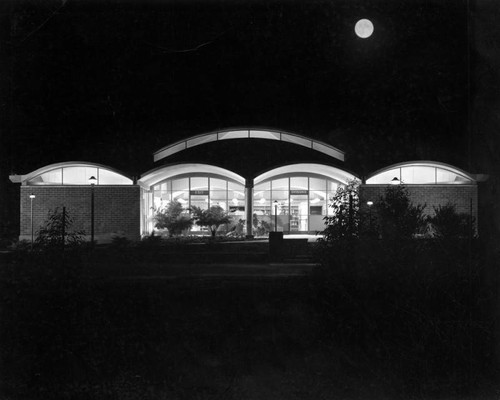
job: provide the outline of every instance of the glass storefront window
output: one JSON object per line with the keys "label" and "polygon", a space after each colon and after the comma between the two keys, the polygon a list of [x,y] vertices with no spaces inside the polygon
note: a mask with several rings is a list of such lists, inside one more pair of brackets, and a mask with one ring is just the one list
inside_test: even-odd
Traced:
{"label": "glass storefront window", "polygon": [[308,178],[306,177],[291,177],[290,180],[290,190],[307,190],[309,189]]}
{"label": "glass storefront window", "polygon": [[177,179],[172,181],[172,190],[173,192],[182,191],[189,191],[189,179],[187,178],[183,178],[181,179]]}
{"label": "glass storefront window", "polygon": [[280,178],[282,179],[277,179],[272,181],[271,184],[272,188],[271,188],[273,191],[278,190],[284,190],[288,191],[289,189],[289,179],[287,178]]}
{"label": "glass storefront window", "polygon": [[191,177],[190,188],[190,190],[208,190],[208,178],[206,177]]}
{"label": "glass storefront window", "polygon": [[220,179],[214,178],[210,178],[210,190],[213,191],[223,191],[227,190],[227,181]]}
{"label": "glass storefront window", "polygon": [[[255,185],[253,193],[253,218],[256,231],[261,235],[273,229],[276,218],[278,223],[277,231],[294,232],[320,231],[324,229],[324,216],[329,214],[328,203],[328,196],[332,197],[340,183],[328,179],[301,177],[292,177],[268,181]],[[211,206],[218,205],[228,212],[234,223],[240,223],[246,219],[245,208],[245,189],[243,185],[217,178],[191,177],[187,178],[168,180],[154,187],[153,203],[157,206],[164,206],[171,200],[181,201],[186,210],[191,206],[195,206],[205,209]],[[194,225],[192,232],[202,230]]]}

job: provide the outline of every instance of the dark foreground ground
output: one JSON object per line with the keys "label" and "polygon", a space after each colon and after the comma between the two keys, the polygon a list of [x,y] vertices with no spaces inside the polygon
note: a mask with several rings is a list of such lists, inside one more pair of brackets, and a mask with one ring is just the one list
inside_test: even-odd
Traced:
{"label": "dark foreground ground", "polygon": [[[256,399],[500,399],[500,392],[495,384],[495,373],[471,364],[456,362],[464,358],[439,361],[431,357],[416,358],[414,349],[408,349],[405,341],[392,341],[391,336],[364,329],[362,312],[355,307],[347,313],[335,313],[343,304],[325,304],[323,277],[310,265],[215,265],[165,266],[160,263],[141,263],[124,268],[99,265],[84,271],[66,266],[63,273],[57,269],[37,270],[36,266],[27,273],[14,273],[2,284],[1,313],[1,399]],[[474,348],[463,348],[463,352],[474,352]]]}

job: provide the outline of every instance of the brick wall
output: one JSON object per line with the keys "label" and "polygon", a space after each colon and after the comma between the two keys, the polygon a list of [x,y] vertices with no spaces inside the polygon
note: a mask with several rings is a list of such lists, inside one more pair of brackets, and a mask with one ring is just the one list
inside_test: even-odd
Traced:
{"label": "brick wall", "polygon": [[[31,223],[30,200],[29,196],[32,192],[36,197],[33,201],[33,223],[35,235],[39,228],[47,219],[49,210],[65,207],[68,213],[75,222],[70,230],[84,230],[88,240],[90,240],[91,230],[91,186],[20,186],[20,240],[31,240]],[[96,241],[100,243],[108,242],[115,236],[124,236],[131,240],[138,240],[140,236],[140,186],[120,186],[94,186],[94,236]]]}
{"label": "brick wall", "polygon": [[[458,213],[470,214],[471,198],[472,200],[472,213],[476,222],[476,230],[478,225],[478,196],[477,185],[408,185],[407,188],[412,202],[416,205],[419,204],[423,205],[426,204],[424,211],[426,215],[434,215],[434,208],[449,202],[455,205],[455,208]],[[379,199],[385,192],[387,185],[361,185],[360,190],[360,205],[363,209],[367,209],[366,201],[373,201],[375,205]]]}

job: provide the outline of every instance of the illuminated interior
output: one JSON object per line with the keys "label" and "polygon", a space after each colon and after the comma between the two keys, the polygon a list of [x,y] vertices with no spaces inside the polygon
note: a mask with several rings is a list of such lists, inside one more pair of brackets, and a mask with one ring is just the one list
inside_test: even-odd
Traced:
{"label": "illuminated interior", "polygon": [[[151,232],[154,228],[154,213],[165,209],[171,201],[176,201],[182,204],[186,214],[189,214],[189,208],[195,206],[203,209],[207,209],[212,206],[217,205],[229,213],[234,223],[238,222],[239,219],[245,219],[245,188],[242,184],[218,177],[213,177],[205,175],[195,175],[197,176],[182,177],[166,180],[153,186],[151,191],[145,193],[143,198],[147,203],[146,207],[148,226],[144,227]],[[194,225],[191,231],[196,233],[202,229],[199,226]]]}
{"label": "illuminated interior", "polygon": [[255,179],[253,202],[253,212],[260,224],[270,225],[273,229],[277,221],[277,230],[287,232],[309,232],[320,231],[324,229],[324,217],[332,214],[332,210],[329,206],[329,199],[332,198],[339,186],[344,186],[351,180],[355,179],[354,175],[340,169],[320,164],[308,164],[304,163],[285,166],[266,172]]}
{"label": "illuminated interior", "polygon": [[[186,214],[189,214],[189,208],[195,206],[206,209],[214,205],[218,205],[228,212],[233,221],[233,227],[240,219],[245,220],[245,195],[244,178],[228,170],[204,164],[181,164],[160,168],[147,173],[138,181],[144,188],[142,197],[143,203],[143,232],[148,233],[154,231],[154,216],[157,211],[164,210],[172,200],[182,204]],[[194,225],[190,232],[196,233],[207,229]]]}
{"label": "illuminated interior", "polygon": [[90,185],[90,177],[96,177],[95,185],[132,185],[134,181],[120,173],[114,171],[110,168],[96,164],[84,163],[62,163],[50,165],[35,171],[25,176],[23,180],[26,185]]}
{"label": "illuminated interior", "polygon": [[441,184],[473,184],[474,180],[469,174],[455,167],[446,164],[434,162],[409,162],[407,163],[393,165],[376,172],[366,180],[366,184],[386,184],[397,183],[413,185],[414,184],[428,185]]}

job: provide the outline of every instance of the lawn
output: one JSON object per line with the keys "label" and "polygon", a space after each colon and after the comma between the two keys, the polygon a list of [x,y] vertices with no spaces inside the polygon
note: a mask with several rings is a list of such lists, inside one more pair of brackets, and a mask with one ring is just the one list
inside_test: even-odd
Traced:
{"label": "lawn", "polygon": [[[420,358],[426,349],[418,352],[406,346],[415,342],[397,339],[404,330],[387,334],[382,330],[397,320],[388,314],[378,326],[367,325],[364,313],[367,309],[342,295],[320,269],[292,276],[224,275],[203,276],[190,274],[172,279],[138,279],[145,267],[153,272],[149,276],[157,276],[161,269],[157,264],[137,263],[138,271],[128,264],[129,277],[114,279],[117,265],[109,266],[109,273],[90,268],[87,261],[67,255],[64,262],[47,254],[2,270],[1,327],[1,399],[347,399],[493,399],[499,396],[492,377],[474,365],[458,365],[455,359],[439,361],[432,357]],[[382,303],[371,306],[370,313],[383,312]],[[191,266],[195,272],[211,266]]]}

